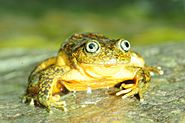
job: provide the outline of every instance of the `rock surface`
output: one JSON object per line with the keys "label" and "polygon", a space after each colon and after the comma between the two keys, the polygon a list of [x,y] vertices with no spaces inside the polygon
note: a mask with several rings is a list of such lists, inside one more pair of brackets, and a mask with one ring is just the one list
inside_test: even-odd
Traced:
{"label": "rock surface", "polygon": [[141,47],[137,47],[134,49],[141,54],[149,65],[160,65],[164,71],[164,75],[160,76],[158,75],[153,77],[149,89],[144,96],[145,101],[141,103],[135,98],[122,99],[113,95],[109,95],[107,89],[93,91],[91,95],[84,92],[78,92],[74,93],[72,92],[62,97],[66,101],[68,112],[53,108],[52,113],[48,113],[43,109],[22,103],[20,98],[24,93],[27,83],[27,79],[30,72],[37,63],[45,58],[55,55],[56,53],[52,51],[40,50],[32,50],[14,49],[6,50],[1,48],[0,53],[0,123],[12,122],[19,123],[26,122],[24,123],[42,122],[53,123],[51,122],[59,123],[70,122],[91,123],[110,122],[117,123],[122,122],[145,123],[162,122],[181,123],[185,122],[185,49],[185,43],[174,43],[170,44],[166,44],[153,46]]}

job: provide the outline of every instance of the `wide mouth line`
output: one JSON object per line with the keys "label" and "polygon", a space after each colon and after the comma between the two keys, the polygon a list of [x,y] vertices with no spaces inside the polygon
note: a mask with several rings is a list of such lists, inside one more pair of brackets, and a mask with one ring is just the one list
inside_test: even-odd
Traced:
{"label": "wide mouth line", "polygon": [[113,64],[109,63],[92,63],[94,64],[88,63],[80,63],[81,65],[92,66],[97,66],[95,65],[100,66],[122,66],[127,64],[119,63],[111,63]]}

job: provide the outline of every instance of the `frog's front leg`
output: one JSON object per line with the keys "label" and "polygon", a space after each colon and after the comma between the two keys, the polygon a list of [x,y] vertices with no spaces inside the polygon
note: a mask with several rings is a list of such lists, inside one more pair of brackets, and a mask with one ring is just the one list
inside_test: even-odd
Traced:
{"label": "frog's front leg", "polygon": [[33,80],[33,78],[37,78],[36,75],[37,77],[38,73],[50,66],[56,63],[56,61],[57,57],[51,57],[47,59],[46,59],[41,63],[36,66],[31,73],[28,79],[28,81]]}
{"label": "frog's front leg", "polygon": [[42,72],[41,73],[38,86],[39,89],[37,97],[38,101],[38,103],[42,105],[47,108],[48,112],[49,111],[51,106],[63,108],[65,105],[63,101],[60,101],[60,95],[58,93],[62,92],[64,88],[60,81],[60,77],[64,74],[64,69],[62,67],[52,66],[46,70]]}
{"label": "frog's front leg", "polygon": [[146,90],[148,87],[151,77],[149,71],[148,71],[144,69],[140,68],[136,74],[133,80],[132,79],[133,83],[127,84],[123,83],[120,87],[124,89],[116,93],[117,96],[122,95],[123,95],[122,97],[123,99],[128,97],[133,96],[137,94],[139,95],[140,102],[141,101],[143,101],[143,94]]}

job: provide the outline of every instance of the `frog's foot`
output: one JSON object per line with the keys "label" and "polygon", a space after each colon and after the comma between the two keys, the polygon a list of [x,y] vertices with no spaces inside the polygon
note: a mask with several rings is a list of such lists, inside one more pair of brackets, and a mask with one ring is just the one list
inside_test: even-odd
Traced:
{"label": "frog's foot", "polygon": [[138,94],[139,98],[139,99],[141,102],[144,101],[143,98],[143,94],[146,90],[148,88],[148,84],[150,80],[150,75],[149,71],[142,69],[140,69],[137,73],[133,80],[133,82],[129,83],[122,83],[120,88],[124,89],[116,93],[117,96],[123,95],[122,98],[124,99],[128,97],[134,96],[134,95]]}
{"label": "frog's foot", "polygon": [[155,67],[149,66],[145,66],[145,69],[148,71],[150,71],[150,73],[152,76],[156,73],[160,75],[163,75],[164,73],[164,72],[160,66]]}
{"label": "frog's foot", "polygon": [[133,87],[131,88],[125,89],[120,91],[115,94],[118,96],[123,95],[122,98],[123,99],[128,98],[126,97],[131,97],[137,94],[139,94],[139,98],[142,103],[144,99],[143,98],[142,93],[141,93],[139,88],[137,87]]}
{"label": "frog's foot", "polygon": [[27,103],[32,106],[34,106],[35,105],[34,100],[34,98],[32,97],[30,97],[26,95],[24,96],[23,96],[21,101],[23,102],[21,103]]}
{"label": "frog's foot", "polygon": [[39,94],[38,100],[39,98],[39,103],[45,107],[46,107],[46,109],[49,113],[51,110],[50,111],[51,107],[54,107],[58,109],[63,109],[61,110],[67,111],[66,105],[65,101],[61,101],[60,99],[60,95],[56,94],[57,95],[47,94],[45,92],[43,96],[43,94]]}
{"label": "frog's foot", "polygon": [[[60,109],[64,109],[62,110],[67,111],[66,106],[66,105],[65,101],[60,101],[60,95],[48,96],[42,96],[42,94],[39,94],[39,96],[31,97],[27,95],[25,95],[22,97],[22,101],[23,103],[27,103],[32,106],[43,106],[47,108],[45,109],[49,112],[50,112],[50,108],[53,107]],[[47,98],[48,97],[50,98]]]}
{"label": "frog's foot", "polygon": [[51,106],[57,108],[57,109],[61,109],[65,111],[67,111],[66,104],[66,102],[65,101],[61,101],[60,99],[60,95],[57,94],[57,95],[52,96],[52,101]]}

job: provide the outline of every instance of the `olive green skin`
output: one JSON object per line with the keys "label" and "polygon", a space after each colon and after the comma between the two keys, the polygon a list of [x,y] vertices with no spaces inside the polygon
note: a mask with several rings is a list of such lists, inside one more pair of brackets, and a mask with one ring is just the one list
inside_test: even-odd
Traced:
{"label": "olive green skin", "polygon": [[[122,98],[124,98],[138,94],[141,100],[143,100],[143,94],[146,90],[149,84],[151,77],[149,72],[151,71],[159,73],[159,70],[153,67],[149,67],[145,65],[143,58],[138,54],[132,51],[124,51],[120,46],[120,41],[124,39],[112,39],[108,38],[103,35],[94,33],[83,33],[81,34],[75,34],[65,41],[62,45],[58,52],[58,55],[47,59],[38,64],[35,68],[31,73],[28,79],[28,84],[24,98],[23,98],[25,102],[34,102],[34,105],[43,106],[49,111],[51,107],[60,107],[64,108],[64,102],[60,98],[61,94],[71,91],[83,91],[88,89],[88,87],[93,88],[91,89],[109,88],[119,84],[120,82],[120,91],[115,94],[118,96],[123,94]],[[98,43],[99,47],[98,51],[94,52],[88,52],[86,47],[88,43],[93,41]],[[132,82],[127,84],[127,82],[131,80]]]}
{"label": "olive green skin", "polygon": [[[111,59],[115,59],[117,64],[125,64],[129,62],[130,62],[131,56],[131,51],[125,52],[119,48],[118,43],[119,40],[122,40],[120,39],[111,39],[106,37],[100,34],[89,33],[85,33],[83,34],[75,34],[66,41],[62,46],[59,51],[60,52],[62,51],[66,53],[70,59],[76,59],[78,63],[95,64],[93,65],[100,64],[107,64],[107,62]],[[102,50],[96,53],[89,53],[85,50],[85,46],[87,43],[92,41],[98,41],[99,45],[100,44],[101,49]],[[74,60],[70,60],[72,61]]]}

